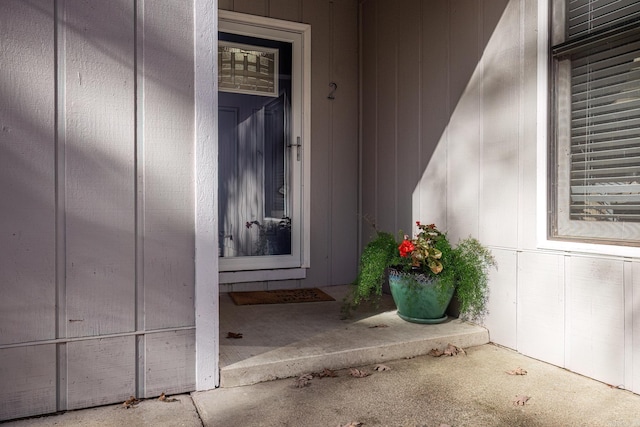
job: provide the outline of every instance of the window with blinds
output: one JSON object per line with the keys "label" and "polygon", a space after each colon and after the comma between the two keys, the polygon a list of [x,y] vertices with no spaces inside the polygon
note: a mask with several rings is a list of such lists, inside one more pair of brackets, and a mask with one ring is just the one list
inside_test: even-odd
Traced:
{"label": "window with blinds", "polygon": [[554,34],[553,40],[563,40],[552,48],[554,78],[555,158],[555,205],[553,226],[551,232],[553,237],[587,240],[607,240],[640,245],[640,0],[568,0],[555,2],[554,7],[563,7],[553,13],[561,13],[564,18],[555,29],[563,34]]}
{"label": "window with blinds", "polygon": [[566,36],[571,39],[605,29],[616,29],[616,27],[638,18],[640,15],[639,0],[566,0],[566,15],[567,19],[566,28]]}

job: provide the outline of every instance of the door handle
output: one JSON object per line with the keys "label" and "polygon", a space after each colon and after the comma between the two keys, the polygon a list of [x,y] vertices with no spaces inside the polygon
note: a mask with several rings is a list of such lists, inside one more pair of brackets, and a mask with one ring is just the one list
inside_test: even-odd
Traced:
{"label": "door handle", "polygon": [[296,147],[297,149],[296,155],[297,157],[297,161],[300,161],[300,156],[302,148],[301,139],[302,138],[298,136],[296,139],[296,144],[288,144],[287,147],[292,148],[292,147]]}

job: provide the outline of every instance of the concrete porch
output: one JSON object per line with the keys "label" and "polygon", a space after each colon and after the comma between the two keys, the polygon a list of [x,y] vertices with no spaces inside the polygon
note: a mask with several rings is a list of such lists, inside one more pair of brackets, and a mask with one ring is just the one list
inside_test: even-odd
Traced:
{"label": "concrete porch", "polygon": [[[406,322],[398,317],[391,296],[384,295],[379,308],[361,307],[351,319],[343,320],[339,317],[342,301],[348,290],[348,286],[331,286],[322,289],[333,297],[336,301],[292,304],[273,304],[236,306],[227,293],[220,294],[220,362],[222,387],[233,387],[300,375],[304,373],[319,372],[325,368],[340,369],[424,355],[434,348],[443,348],[449,343],[465,348],[489,343],[489,334],[485,328],[453,318],[436,325],[422,325]],[[244,335],[241,339],[226,338],[229,331]]]}

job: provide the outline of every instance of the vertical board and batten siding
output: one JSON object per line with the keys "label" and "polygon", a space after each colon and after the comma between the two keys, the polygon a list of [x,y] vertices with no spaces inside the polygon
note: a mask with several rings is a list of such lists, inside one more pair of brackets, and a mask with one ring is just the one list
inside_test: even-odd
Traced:
{"label": "vertical board and batten siding", "polygon": [[55,117],[52,107],[55,103],[54,58],[54,46],[51,42],[53,31],[53,2],[42,3],[36,11],[30,3],[16,1],[10,4],[4,1],[0,6],[3,12],[10,8],[12,13],[0,13],[0,56],[15,58],[11,61],[3,61],[0,83],[0,210],[0,287],[2,294],[0,301],[0,382],[3,386],[0,392],[0,420],[27,415],[56,411],[56,344],[48,344],[10,347],[25,342],[46,342],[56,338],[56,265],[55,168]]}
{"label": "vertical board and batten siding", "polygon": [[565,307],[566,313],[565,348],[565,362],[567,368],[615,386],[624,386],[625,354],[625,326],[623,261],[572,256],[565,259],[565,283],[570,284],[566,286]]}
{"label": "vertical board and batten siding", "polygon": [[[116,8],[104,1],[86,8],[78,2],[68,1],[58,23],[59,84],[63,95],[58,97],[58,145],[65,153],[57,158],[61,167],[57,181],[58,191],[64,195],[58,206],[65,222],[59,231],[64,237],[64,253],[58,253],[59,267],[65,269],[64,296],[66,300],[66,311],[60,319],[60,337],[80,337],[123,333],[135,330],[135,191],[134,180],[135,128],[135,71],[133,65],[135,57],[134,10],[132,2],[119,2]],[[83,345],[68,346],[68,351],[82,351]]]}
{"label": "vertical board and batten siding", "polygon": [[640,263],[636,262],[626,262],[625,265],[625,325],[632,333],[625,333],[625,353],[626,357],[625,376],[625,388],[630,389],[636,393],[640,393],[640,315],[637,314],[638,307],[640,307]]}
{"label": "vertical board and batten siding", "polygon": [[[219,0],[219,9],[309,24],[311,29],[311,143],[305,149],[311,149],[311,189],[304,189],[310,193],[311,239],[310,267],[304,280],[254,282],[221,285],[221,291],[338,285],[349,283],[355,278],[358,255],[358,101],[358,1],[352,0],[335,2],[323,0]],[[331,82],[337,83],[334,100],[328,100]]]}
{"label": "vertical board and batten siding", "polygon": [[[333,120],[331,113],[336,101],[340,103],[346,100],[341,96],[332,101],[326,99],[330,89],[329,84],[332,80],[333,53],[332,28],[333,5],[325,1],[302,2],[302,21],[311,25],[311,131],[311,146],[302,149],[311,149],[311,217],[311,255],[310,262],[311,268],[308,272],[309,279],[315,274],[323,280],[329,280],[332,263],[331,225],[332,221],[331,188],[333,165],[332,152],[333,145],[331,128]],[[347,85],[338,80],[339,89]],[[303,282],[311,284],[311,279]]]}
{"label": "vertical board and batten siding", "polygon": [[[493,249],[499,268],[491,273],[489,311],[484,323],[493,342],[513,348],[522,353],[640,394],[640,263],[636,260],[538,249],[536,245],[537,206],[536,110],[537,100],[537,0],[468,0],[421,2],[402,0],[390,7],[384,0],[365,0],[361,4],[361,213],[372,217],[387,231],[413,228],[413,221],[435,222],[448,231],[453,241],[471,234]],[[417,140],[421,161],[416,182],[409,167],[415,159],[406,157],[415,150]],[[419,105],[409,91],[420,91]],[[400,28],[410,22],[420,28]],[[371,235],[362,233],[362,245]],[[419,67],[418,74],[406,67]],[[414,52],[412,58],[399,52]]]}
{"label": "vertical board and batten siding", "polygon": [[146,397],[195,390],[195,318],[194,209],[195,205],[194,146],[194,88],[193,27],[194,23],[193,7],[186,7],[184,0],[173,0],[162,3],[144,1],[143,24],[140,30],[138,75],[139,79],[138,95],[144,99],[139,112],[139,137],[142,142],[138,148],[138,234],[142,233],[138,255],[139,271],[137,320],[138,330],[157,331],[138,338],[139,375],[138,388]]}
{"label": "vertical board and batten siding", "polygon": [[[517,255],[517,280],[510,284],[509,289],[516,290],[517,282],[517,318],[511,318],[515,330],[517,342],[513,345],[509,342],[509,347],[514,348],[525,354],[564,367],[565,357],[565,289],[564,285],[565,271],[565,257],[552,254],[529,252],[522,252]],[[499,327],[500,321],[499,317],[500,307],[496,307],[495,312],[491,312],[487,324],[490,330],[494,327]],[[504,342],[499,340],[495,342],[508,345]],[[503,270],[503,265],[499,264],[499,270]]]}
{"label": "vertical board and batten siding", "polygon": [[[420,99],[420,86],[416,87],[400,83],[406,81],[420,81],[420,66],[422,59],[420,52],[416,53],[413,46],[408,43],[398,43],[395,50],[396,57],[400,63],[397,71],[395,88],[397,92],[397,116],[396,139],[407,142],[397,147],[397,160],[398,168],[397,185],[402,187],[404,183],[417,183],[420,177],[421,170],[420,147],[421,118]],[[399,8],[397,15],[397,20],[401,25],[397,24],[399,40],[419,40],[421,35],[420,14],[414,12],[420,10],[423,3],[421,0],[414,0],[405,8]],[[414,198],[414,193],[404,192],[396,192],[398,198],[396,203],[398,207],[411,206]],[[402,223],[410,223],[414,213],[412,210],[398,208],[396,212],[397,222]],[[415,122],[418,126],[412,126]]]}
{"label": "vertical board and batten siding", "polygon": [[194,65],[192,49],[187,48],[193,45],[193,33],[184,29],[192,28],[193,16],[182,0],[174,0],[161,5],[151,2],[145,3],[142,51],[139,73],[142,77],[140,91],[144,99],[140,116],[142,144],[138,149],[138,160],[142,168],[139,172],[138,200],[144,207],[141,227],[143,231],[142,247],[144,304],[152,309],[144,314],[145,329],[158,329],[194,325],[194,236],[194,175],[193,166],[194,112],[193,83]]}
{"label": "vertical board and batten siding", "polygon": [[[492,1],[483,3],[483,15],[488,23],[490,31],[482,31],[484,53],[481,58],[481,75],[479,79],[481,124],[480,151],[481,164],[480,168],[481,180],[479,199],[480,228],[478,232],[486,245],[517,247],[517,223],[519,174],[518,151],[521,138],[521,118],[520,114],[521,91],[520,86],[522,66],[520,51],[521,42],[518,19],[500,19],[502,15],[515,18],[521,12],[518,4],[501,1]],[[517,178],[504,180],[505,175]]]}
{"label": "vertical board and batten siding", "polygon": [[[453,242],[468,235],[478,235],[479,201],[478,182],[480,178],[481,146],[480,136],[482,132],[481,88],[482,70],[478,66],[482,51],[482,32],[485,28],[483,20],[482,3],[474,0],[465,0],[450,3],[449,16],[450,29],[449,64],[450,117],[448,126],[447,187],[447,216],[446,227]],[[428,217],[429,211],[420,214]],[[426,217],[424,221],[430,222]]]}
{"label": "vertical board and batten siding", "polygon": [[517,348],[517,300],[519,296],[513,284],[516,283],[518,273],[517,256],[514,251],[498,249],[494,248],[492,251],[499,268],[491,271],[489,279],[491,283],[487,309],[491,317],[491,325],[486,325],[490,333],[489,337],[491,341],[510,348]]}
{"label": "vertical board and batten siding", "polygon": [[[0,301],[0,340],[3,345],[29,341],[54,340],[56,332],[56,274],[55,251],[56,244],[55,189],[55,118],[52,108],[55,102],[54,61],[54,47],[52,43],[42,42],[50,39],[53,33],[52,4],[43,4],[40,10],[34,10],[30,4],[16,1],[10,6],[16,13],[0,13],[0,53],[3,57],[13,57],[14,61],[3,61],[0,83],[0,144],[0,204],[1,208],[0,233],[0,270],[2,297]],[[3,2],[4,10],[9,4]]]}
{"label": "vertical board and batten siding", "polygon": [[[330,45],[331,59],[327,79],[332,82],[339,84],[334,100],[328,100],[328,113],[325,119],[319,118],[318,127],[322,126],[322,120],[327,123],[331,131],[329,136],[330,146],[330,172],[328,185],[331,210],[329,229],[331,238],[329,256],[331,263],[328,270],[331,276],[325,277],[326,271],[318,271],[312,266],[311,278],[318,284],[342,284],[351,283],[355,277],[358,259],[357,245],[358,227],[358,110],[358,6],[356,1],[330,2],[331,9],[331,41]],[[321,90],[324,82],[320,79],[319,97],[324,100],[328,94],[323,94]],[[313,224],[314,200],[312,196],[312,222]],[[313,29],[318,26],[311,21],[313,42]],[[330,89],[327,83],[323,90]],[[312,105],[312,126],[314,108]],[[314,256],[321,258],[322,254]],[[312,169],[314,165],[312,157]]]}
{"label": "vertical board and batten siding", "polygon": [[538,55],[538,47],[537,43],[538,31],[537,13],[538,1],[524,1],[520,7],[521,24],[520,31],[523,44],[520,48],[521,62],[519,67],[522,76],[522,80],[519,86],[520,94],[519,116],[520,126],[520,132],[518,138],[517,160],[519,165],[518,206],[516,226],[518,231],[518,246],[524,248],[536,248],[536,242],[537,201],[535,194],[538,185],[537,181],[538,173],[537,148],[537,132],[538,120],[531,119],[537,116],[537,98],[533,94],[537,85]]}
{"label": "vertical board and batten siding", "polygon": [[[377,167],[379,159],[377,151],[378,135],[376,124],[378,120],[377,108],[378,90],[378,71],[377,64],[379,60],[377,53],[377,38],[378,2],[362,2],[360,6],[360,35],[361,41],[359,50],[360,68],[360,90],[359,97],[361,122],[360,127],[359,179],[360,185],[359,204],[362,217],[361,236],[364,244],[375,235],[375,231],[371,224],[378,221],[377,201],[379,196],[379,191],[370,191],[377,188],[377,173],[381,169]],[[362,39],[369,39],[369,43],[362,43]]]}
{"label": "vertical board and batten siding", "polygon": [[118,336],[112,337],[69,342],[57,351],[64,353],[65,367],[58,367],[61,377],[59,386],[65,389],[63,397],[66,401],[66,409],[77,409],[124,401],[136,393],[136,336]]}
{"label": "vertical board and batten siding", "polygon": [[3,296],[0,307],[0,420],[122,401],[133,395],[144,397],[194,390],[195,386],[194,277],[194,165],[193,30],[193,10],[180,1],[157,2],[111,1],[0,1],[0,53],[3,65],[0,83],[0,194],[2,217],[0,224],[0,284]]}
{"label": "vertical board and batten siding", "polygon": [[[423,221],[429,221],[442,227],[446,226],[447,170],[447,148],[445,143],[448,133],[447,126],[451,105],[448,84],[431,84],[430,81],[447,82],[450,68],[449,55],[450,34],[448,29],[449,5],[448,0],[429,1],[428,8],[424,2],[419,14],[420,18],[421,34],[419,50],[421,56],[420,67],[420,81],[418,88],[420,92],[420,109],[421,113],[419,129],[420,141],[419,145],[420,171],[420,178],[413,191],[414,196],[412,209],[414,218],[424,217]],[[430,25],[422,25],[426,20],[430,20]]]}
{"label": "vertical board and batten siding", "polygon": [[[398,182],[398,171],[397,144],[385,143],[387,141],[393,141],[397,139],[398,99],[398,60],[396,38],[379,35],[376,41],[377,75],[376,121],[371,123],[375,128],[377,133],[376,138],[378,143],[374,146],[363,142],[363,149],[375,149],[377,153],[377,165],[384,165],[377,168],[375,186],[378,187],[375,223],[382,230],[390,229],[397,223],[398,203],[404,185],[400,186]],[[397,5],[390,2],[378,2],[377,7],[377,27],[392,29],[397,33]],[[379,102],[382,98],[385,102]]]}

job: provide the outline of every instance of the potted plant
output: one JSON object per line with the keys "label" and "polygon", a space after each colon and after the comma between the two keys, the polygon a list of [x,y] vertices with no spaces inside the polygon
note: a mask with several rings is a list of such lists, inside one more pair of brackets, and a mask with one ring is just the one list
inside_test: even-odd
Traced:
{"label": "potted plant", "polygon": [[462,240],[454,247],[450,243],[445,233],[441,232],[434,224],[426,225],[416,222],[418,233],[413,239],[406,235],[398,243],[390,233],[377,231],[375,238],[366,245],[360,258],[359,271],[350,295],[345,301],[343,311],[348,314],[364,301],[377,302],[381,296],[384,279],[388,276],[391,293],[398,309],[398,315],[405,320],[418,323],[438,323],[447,319],[445,312],[454,293],[456,294],[460,305],[460,317],[469,320],[477,320],[485,314],[488,291],[488,276],[490,268],[496,266],[495,260],[490,251],[472,236]]}

